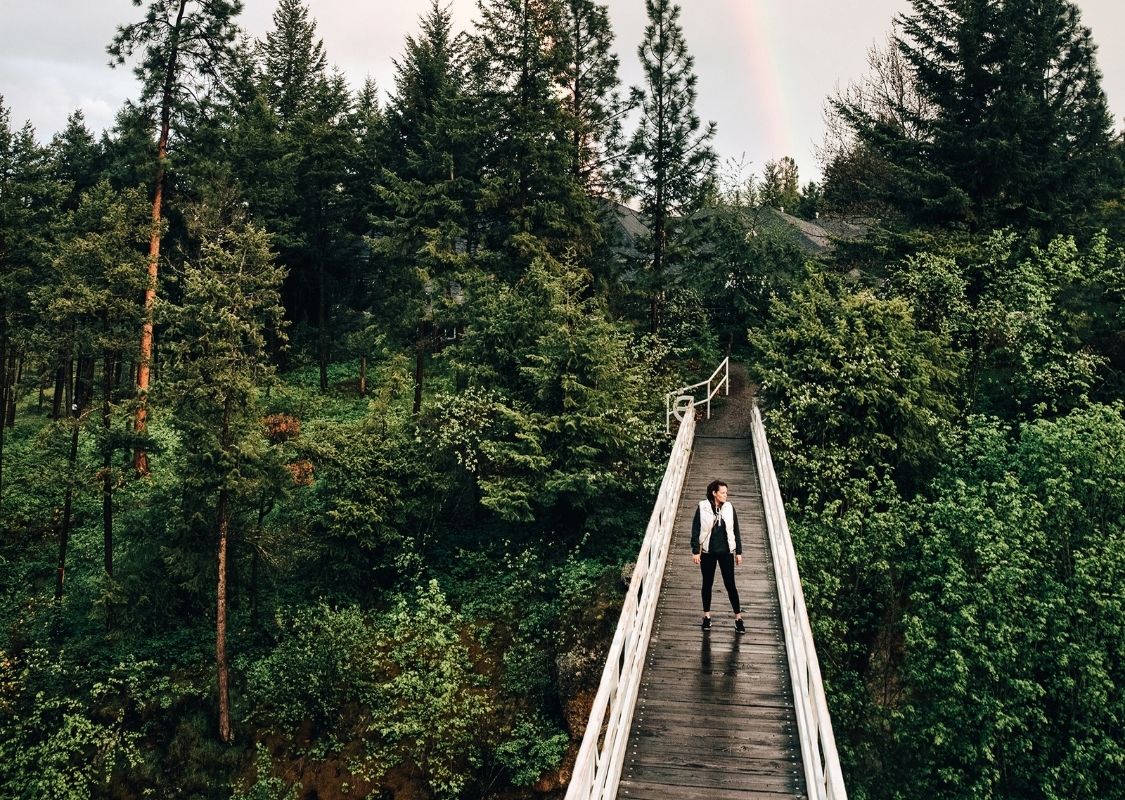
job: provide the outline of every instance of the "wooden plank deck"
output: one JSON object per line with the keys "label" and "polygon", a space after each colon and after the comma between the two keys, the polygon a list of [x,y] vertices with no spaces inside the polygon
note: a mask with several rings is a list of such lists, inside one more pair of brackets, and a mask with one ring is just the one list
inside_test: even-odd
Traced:
{"label": "wooden plank deck", "polygon": [[[777,595],[751,439],[708,436],[706,423],[697,434],[677,517],[617,798],[621,800],[704,798],[708,800],[776,800],[806,796]],[[704,497],[707,483],[716,478],[726,481],[740,521],[744,560],[735,573],[747,630],[742,636],[735,633],[733,617],[720,574],[716,573],[712,605],[713,629],[706,633],[701,630],[700,574],[690,557],[691,522],[697,502]]]}

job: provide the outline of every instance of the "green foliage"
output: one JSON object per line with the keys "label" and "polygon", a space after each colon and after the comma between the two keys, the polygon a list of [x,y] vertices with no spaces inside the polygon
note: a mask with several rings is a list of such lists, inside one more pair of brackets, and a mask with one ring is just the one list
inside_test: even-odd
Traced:
{"label": "green foliage", "polygon": [[299,787],[290,785],[280,778],[272,775],[273,761],[267,749],[260,743],[256,746],[254,766],[255,777],[254,782],[244,789],[236,785],[231,795],[231,800],[299,800]]}
{"label": "green foliage", "polygon": [[919,553],[918,576],[904,620],[906,657],[902,673],[907,701],[898,709],[900,741],[912,760],[909,774],[913,793],[935,796],[1086,798],[1112,793],[1122,780],[1120,719],[1124,710],[1115,688],[1121,683],[1123,606],[1117,587],[1125,574],[1123,558],[1125,421],[1120,407],[1103,406],[1024,426],[1015,439],[994,421],[974,418],[959,456],[937,482],[934,501],[927,509]]}
{"label": "green foliage", "polygon": [[957,373],[957,360],[945,336],[916,328],[909,305],[900,299],[883,300],[866,290],[852,291],[826,273],[812,273],[788,299],[774,299],[768,324],[763,330],[750,332],[750,342],[756,353],[755,370],[767,403],[771,441],[777,441],[787,455],[780,469],[783,486],[798,497],[827,492],[884,465],[900,472],[895,476],[909,484],[925,474],[941,453],[939,434],[953,416],[951,385]]}
{"label": "green foliage", "polygon": [[295,728],[307,719],[319,733],[332,730],[346,705],[356,703],[368,696],[377,680],[378,661],[376,657],[377,644],[375,629],[361,610],[355,607],[334,608],[321,604],[286,613],[278,622],[280,641],[269,654],[245,665],[247,721],[271,724],[285,728]]}
{"label": "green foliage", "polygon": [[484,724],[494,708],[470,657],[469,642],[460,616],[450,610],[436,580],[410,596],[401,598],[379,627],[379,646],[387,668],[386,679],[372,689],[371,705],[369,757],[384,768],[403,763],[415,765],[429,789],[439,798],[457,797],[468,783],[467,768],[479,762]]}
{"label": "green foliage", "polygon": [[511,782],[517,786],[525,786],[534,783],[542,774],[559,766],[569,745],[569,736],[541,716],[521,718],[508,740],[497,747],[495,753],[497,761],[511,773]]}
{"label": "green foliage", "polygon": [[302,538],[301,551],[294,560],[298,572],[324,586],[324,592],[350,597],[366,597],[404,577],[415,575],[423,566],[426,554],[439,543],[436,535],[447,508],[458,505],[456,481],[445,481],[451,455],[434,450],[432,439],[412,436],[409,427],[386,426],[386,418],[368,418],[353,422],[321,423],[310,428],[300,449],[311,462],[315,481],[302,499],[298,520],[309,535]]}
{"label": "green foliage", "polygon": [[1113,264],[1122,258],[1110,248],[1104,234],[1097,235],[1081,249],[1072,237],[1057,237],[1041,248],[1010,231],[994,233],[981,243],[949,248],[949,253],[915,255],[890,269],[891,292],[910,298],[917,326],[949,337],[954,348],[963,354],[967,368],[961,390],[965,407],[1023,415],[1064,412],[1085,403],[1100,380],[1105,358],[1087,344],[1091,322],[1090,303],[1103,302]]}
{"label": "green foliage", "polygon": [[278,291],[285,269],[274,263],[265,232],[241,219],[221,202],[195,207],[193,223],[199,239],[198,252],[184,264],[178,277],[183,295],[180,306],[166,308],[174,334],[174,348],[163,390],[176,408],[175,422],[194,468],[194,485],[204,488],[230,488],[239,479],[242,461],[253,459],[252,433],[257,422],[253,405],[259,382],[267,382],[273,370],[267,358],[266,337],[270,333],[284,341],[280,328],[282,311]]}
{"label": "green foliage", "polygon": [[7,798],[85,798],[106,793],[115,779],[141,766],[143,738],[152,716],[169,707],[176,695],[194,693],[192,689],[169,678],[158,663],[129,658],[113,664],[89,663],[78,666],[81,658],[65,652],[54,655],[36,647],[17,654],[0,652],[0,789]]}
{"label": "green foliage", "polygon": [[595,509],[602,498],[633,490],[648,467],[636,457],[643,452],[646,383],[652,366],[639,359],[625,330],[608,319],[598,301],[587,295],[589,276],[580,269],[545,258],[536,261],[516,287],[490,281],[474,299],[476,321],[453,352],[454,365],[469,386],[489,385],[495,394],[475,394],[476,407],[463,405],[458,430],[486,429],[474,436],[475,450],[462,449],[461,462],[475,469],[484,505],[506,519],[530,521],[540,510],[553,508],[587,514]]}

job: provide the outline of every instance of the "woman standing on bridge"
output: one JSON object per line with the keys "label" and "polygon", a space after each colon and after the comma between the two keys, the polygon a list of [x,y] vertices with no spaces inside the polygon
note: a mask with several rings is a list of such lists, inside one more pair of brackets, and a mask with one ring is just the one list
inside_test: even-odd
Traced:
{"label": "woman standing on bridge", "polygon": [[718,565],[735,617],[735,629],[740,634],[745,632],[738,592],[735,582],[735,566],[742,564],[742,546],[738,521],[733,505],[727,501],[728,485],[720,480],[714,480],[707,487],[705,500],[700,501],[693,519],[691,544],[694,563],[701,566],[703,616],[701,627],[704,631],[711,630],[710,610],[715,570]]}

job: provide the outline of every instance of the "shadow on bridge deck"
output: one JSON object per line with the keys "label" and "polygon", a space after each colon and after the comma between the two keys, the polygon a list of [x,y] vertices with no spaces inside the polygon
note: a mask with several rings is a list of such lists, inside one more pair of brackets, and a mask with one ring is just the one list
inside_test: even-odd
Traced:
{"label": "shadow on bridge deck", "polygon": [[[741,800],[806,796],[778,599],[748,424],[742,425],[740,404],[749,402],[747,389],[737,392],[737,381],[729,399],[710,421],[699,423],[677,516],[617,798]],[[718,575],[712,603],[713,629],[701,632],[700,574],[690,557],[691,522],[697,502],[705,496],[706,485],[716,477],[726,481],[740,522],[745,560],[735,572],[748,632],[740,636],[734,630],[733,614]]]}

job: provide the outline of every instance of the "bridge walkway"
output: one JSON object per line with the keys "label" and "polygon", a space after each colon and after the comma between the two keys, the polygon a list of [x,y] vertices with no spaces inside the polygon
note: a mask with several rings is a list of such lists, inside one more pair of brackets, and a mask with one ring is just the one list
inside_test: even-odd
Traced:
{"label": "bridge walkway", "polygon": [[[699,424],[682,493],[617,794],[618,799],[776,800],[807,796],[779,603],[759,481],[749,431],[729,420],[733,408],[724,408],[711,420]],[[712,605],[713,629],[701,631],[700,573],[690,558],[691,524],[697,502],[705,496],[706,485],[716,477],[726,481],[740,524],[745,559],[735,572],[747,631],[736,635],[732,613],[720,576],[716,575]]]}

